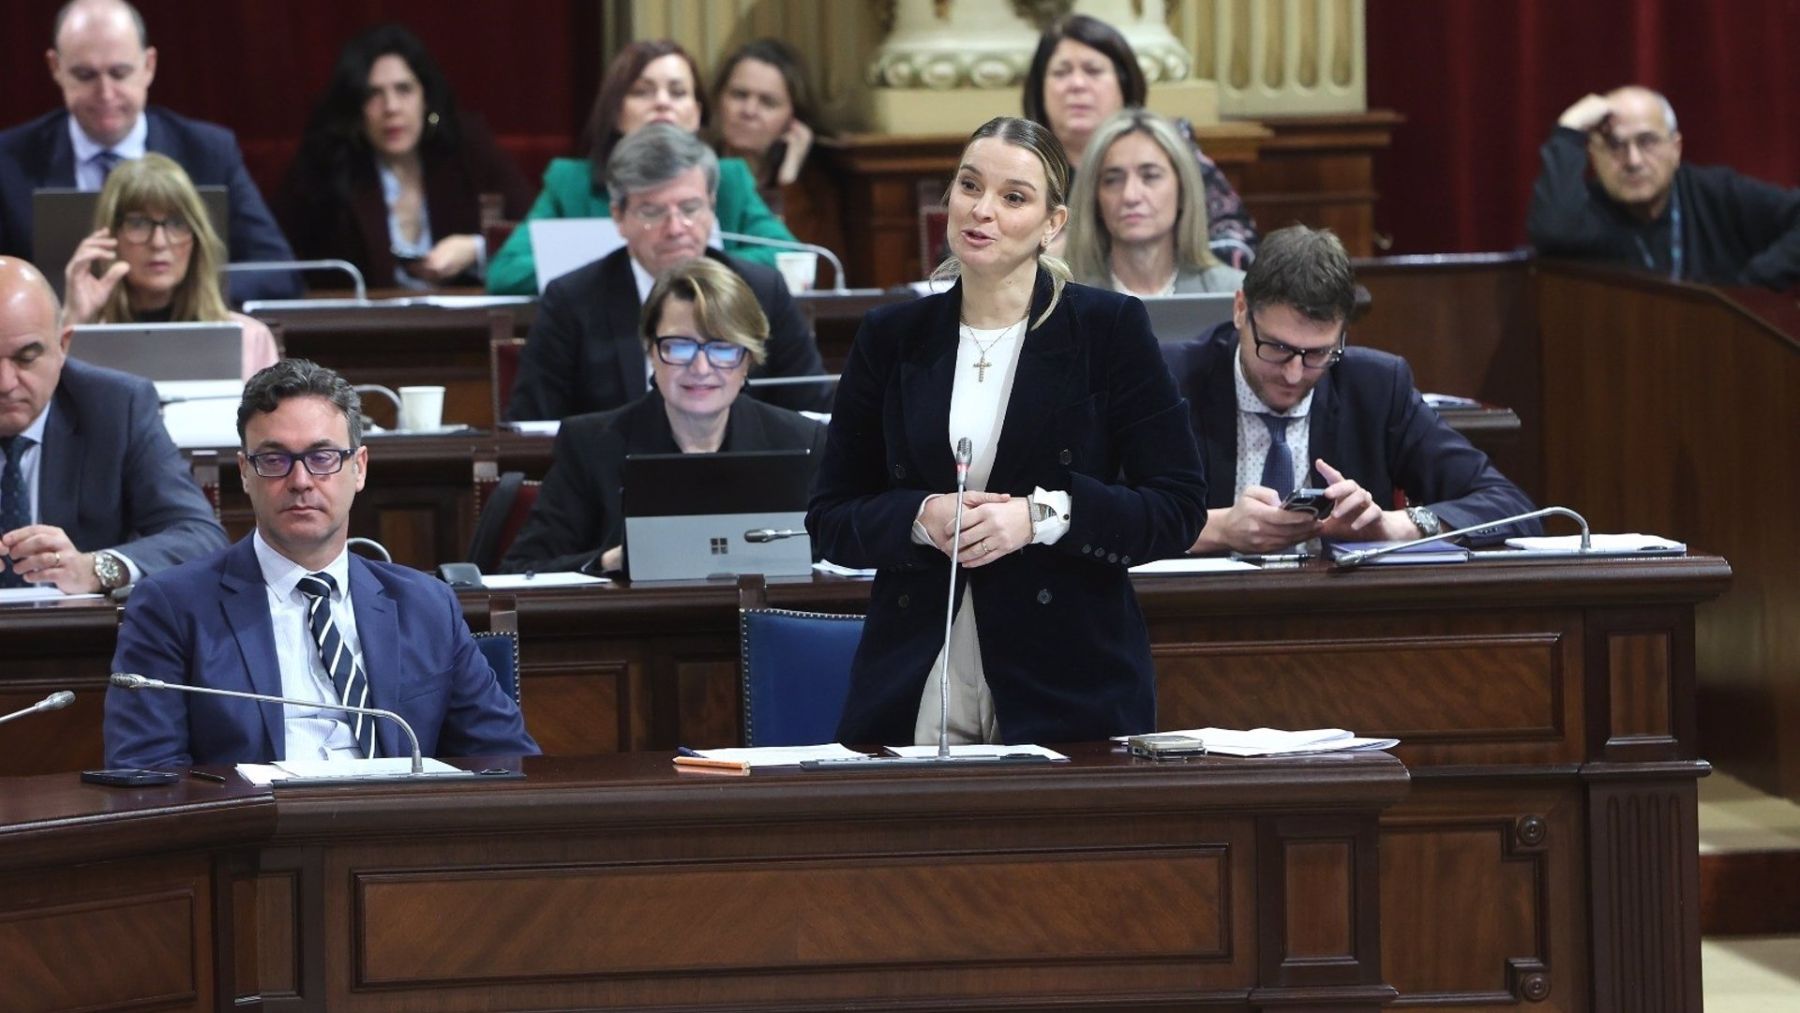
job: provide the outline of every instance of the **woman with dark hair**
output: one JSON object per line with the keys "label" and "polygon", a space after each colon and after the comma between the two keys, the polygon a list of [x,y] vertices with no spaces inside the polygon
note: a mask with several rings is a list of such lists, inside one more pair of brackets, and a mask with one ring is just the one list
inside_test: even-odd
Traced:
{"label": "woman with dark hair", "polygon": [[718,70],[713,91],[715,147],[721,156],[743,158],[763,189],[794,184],[813,141],[817,114],[799,55],[788,45],[776,39],[760,39],[745,44],[727,58]]}
{"label": "woman with dark hair", "polygon": [[[1056,138],[1034,121],[1001,117],[974,131],[946,199],[949,259],[936,274],[959,278],[948,292],[868,311],[842,374],[816,491],[806,519],[816,555],[846,566],[878,569],[838,736],[841,741],[892,745],[937,743],[941,699],[946,699],[953,742],[1075,742],[1154,729],[1154,673],[1146,629],[1127,571],[1132,564],[1184,554],[1205,520],[1205,483],[1189,422],[1139,300],[1070,282],[1066,265],[1045,251],[1067,220],[1068,165]],[[958,472],[967,469],[960,530],[956,527]],[[944,633],[954,567],[956,602],[946,648]]]}
{"label": "woman with dark hair", "polygon": [[[584,159],[561,158],[552,160],[545,170],[542,191],[488,268],[487,282],[490,293],[527,294],[536,292],[536,268],[527,221],[543,218],[607,218],[612,214],[605,182],[607,160],[618,141],[649,123],[666,122],[692,133],[700,129],[706,110],[696,63],[678,43],[670,40],[642,40],[628,44],[612,62],[600,86],[584,134],[589,156]],[[715,206],[719,230],[793,242],[794,237],[759,196],[749,167],[739,158],[722,159]],[[772,248],[726,240],[726,252],[773,267]]]}
{"label": "woman with dark hair", "polygon": [[[1022,102],[1025,116],[1052,130],[1062,144],[1073,168],[1081,168],[1093,131],[1122,108],[1145,106],[1149,87],[1128,40],[1109,24],[1087,15],[1075,14],[1056,19],[1042,34],[1025,80]],[[1224,263],[1240,269],[1253,260],[1258,234],[1242,200],[1216,165],[1201,150],[1186,119],[1175,121],[1201,170],[1209,225],[1209,242],[1214,254]]]}
{"label": "woman with dark hair", "polygon": [[357,265],[370,285],[419,287],[478,280],[488,256],[481,228],[483,194],[499,194],[505,218],[522,216],[529,201],[528,184],[479,121],[460,114],[448,82],[420,40],[400,25],[372,27],[345,44],[276,199],[275,212],[298,257],[341,258]]}

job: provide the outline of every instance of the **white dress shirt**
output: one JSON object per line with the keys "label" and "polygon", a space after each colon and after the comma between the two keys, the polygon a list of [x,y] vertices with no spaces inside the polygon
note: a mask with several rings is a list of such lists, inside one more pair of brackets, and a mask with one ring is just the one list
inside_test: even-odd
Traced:
{"label": "white dress shirt", "polygon": [[1285,438],[1294,467],[1293,488],[1302,488],[1310,468],[1309,445],[1309,415],[1314,392],[1310,390],[1293,409],[1277,412],[1261,400],[1247,382],[1240,356],[1232,355],[1237,408],[1237,470],[1233,502],[1251,485],[1260,485],[1272,440],[1267,426],[1261,416],[1274,415],[1296,419],[1286,427]]}
{"label": "white dress shirt", "polygon": [[[42,523],[39,492],[44,439],[49,416],[54,409],[53,401],[19,435],[29,440],[21,455],[19,465],[27,500],[27,515],[33,523]],[[135,582],[143,576],[140,567],[122,551],[104,546],[81,547],[76,545],[76,550],[90,552],[106,547],[126,565],[128,582]]]}
{"label": "white dress shirt", "polygon": [[[983,492],[992,470],[1026,332],[1026,320],[1002,329],[960,328],[949,416],[948,435],[952,452],[964,437],[971,441],[971,458],[966,489]],[[974,587],[966,586],[953,622],[949,645],[949,740],[954,744],[998,742],[998,733],[992,698],[983,670],[974,609]],[[945,651],[940,651],[927,677],[915,723],[914,742],[921,745],[938,743]],[[1061,538],[1069,529],[1070,498],[1068,492],[1037,489],[1033,497],[1054,507],[1052,519],[1034,526],[1033,543],[1050,544]],[[915,518],[912,535],[914,542],[931,543],[921,524]],[[989,363],[984,376],[974,365],[984,358]]]}
{"label": "white dress shirt", "polygon": [[[310,599],[296,589],[299,580],[311,572],[283,556],[263,539],[259,530],[253,534],[253,545],[266,587],[283,696],[323,704],[336,703],[337,693],[311,633],[307,612]],[[316,707],[285,705],[284,709],[285,759],[296,760],[361,758],[362,751],[352,732],[353,715]],[[329,574],[337,584],[331,600],[331,615],[346,648],[366,674],[350,594],[347,553],[343,551],[322,571]]]}
{"label": "white dress shirt", "polygon": [[135,125],[119,143],[110,146],[98,144],[83,132],[74,116],[70,116],[68,121],[75,167],[75,182],[78,189],[85,191],[99,191],[104,184],[104,175],[93,159],[102,152],[110,150],[124,160],[141,159],[147,150],[147,118],[140,114]]}

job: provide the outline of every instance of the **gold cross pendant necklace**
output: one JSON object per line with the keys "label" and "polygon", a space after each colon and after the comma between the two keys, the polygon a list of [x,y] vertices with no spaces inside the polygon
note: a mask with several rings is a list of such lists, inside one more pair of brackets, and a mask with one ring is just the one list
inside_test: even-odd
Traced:
{"label": "gold cross pendant necklace", "polygon": [[978,372],[978,382],[985,382],[985,371],[995,365],[987,359],[987,352],[1005,338],[1012,329],[1011,327],[1005,329],[985,346],[974,338],[974,329],[965,324],[964,329],[967,333],[970,341],[975,344],[980,354],[978,360],[971,365]]}

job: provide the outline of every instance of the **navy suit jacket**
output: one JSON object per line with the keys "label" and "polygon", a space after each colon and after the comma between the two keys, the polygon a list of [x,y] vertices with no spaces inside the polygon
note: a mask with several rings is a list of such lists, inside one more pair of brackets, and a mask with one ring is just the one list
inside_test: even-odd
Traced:
{"label": "navy suit jacket", "polygon": [[[349,555],[349,584],[369,688],[369,706],[395,711],[413,727],[425,755],[466,756],[537,754],[540,749],[526,732],[520,712],[478,650],[449,586],[419,571]],[[143,581],[127,602],[112,669],[180,683],[273,695],[283,694],[267,591],[250,536],[219,553]],[[285,758],[283,705],[223,697],[111,687],[105,704],[104,737],[107,766],[169,769],[198,764],[268,762]],[[410,756],[410,744],[393,721],[376,720],[377,751],[384,756]]]}
{"label": "navy suit jacket", "polygon": [[[1141,301],[1071,283],[1048,319],[1025,335],[987,489],[1023,497],[1039,487],[1071,494],[1070,528],[1054,545],[1028,545],[992,564],[961,572],[957,594],[973,586],[983,665],[1004,742],[1073,742],[1155,729],[1154,671],[1146,627],[1127,570],[1130,565],[1183,554],[1204,525],[1205,482],[1185,409],[1162,362]],[[911,527],[926,496],[956,489],[956,469],[948,434],[963,288],[960,284],[947,293],[870,310],[855,340],[837,394],[825,455],[807,520],[816,555],[849,567],[878,569],[838,736],[847,743],[911,743],[924,682],[943,642],[950,560],[937,548],[912,542]],[[1050,279],[1040,271],[1030,313],[1035,322],[1049,301]]]}
{"label": "navy suit jacket", "polygon": [[[230,219],[226,237],[231,262],[293,260],[292,252],[247,171],[234,135],[224,127],[183,117],[160,107],[150,106],[143,111],[148,120],[146,149],[169,156],[184,168],[196,186],[224,185],[228,188]],[[0,133],[0,254],[32,259],[33,190],[48,187],[75,187],[76,181],[73,148],[69,133],[69,112],[60,109]],[[232,278],[229,287],[232,301],[298,297],[303,292],[299,277],[292,273],[258,273]],[[60,275],[66,265],[36,265],[46,274]]]}
{"label": "navy suit jacket", "polygon": [[142,378],[68,359],[52,399],[40,459],[37,521],[63,528],[78,549],[85,552],[111,548],[126,554],[146,574],[215,552],[227,543],[212,508],[162,424],[154,385]]}
{"label": "navy suit jacket", "polygon": [[[620,407],[644,394],[648,388],[645,355],[639,329],[641,305],[628,251],[623,247],[550,283],[541,296],[522,355],[508,411],[511,420],[557,419]],[[769,323],[765,364],[751,367],[750,377],[819,375],[824,371],[815,338],[777,271],[709,248],[706,255],[732,269],[750,288]],[[745,389],[753,397],[792,410],[830,410],[831,385],[820,383]]]}
{"label": "navy suit jacket", "polygon": [[[1404,490],[1411,504],[1429,508],[1448,531],[1536,509],[1525,494],[1493,467],[1487,456],[1449,426],[1415,389],[1409,366],[1403,358],[1374,349],[1349,346],[1339,363],[1327,370],[1314,389],[1308,427],[1309,457],[1322,459],[1365,488],[1384,509],[1394,506],[1396,490]],[[1233,363],[1239,347],[1239,332],[1227,321],[1202,338],[1164,349],[1177,383],[1192,407],[1192,424],[1212,482],[1208,492],[1208,508],[1233,506],[1237,469],[1237,407]],[[1541,525],[1534,521],[1503,528],[1483,540],[1541,533]],[[1328,484],[1310,467],[1306,485],[1321,488]]]}

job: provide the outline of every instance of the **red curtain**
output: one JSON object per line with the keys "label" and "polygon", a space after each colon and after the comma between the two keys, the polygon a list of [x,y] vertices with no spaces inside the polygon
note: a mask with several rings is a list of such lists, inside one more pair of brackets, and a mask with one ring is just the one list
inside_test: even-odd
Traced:
{"label": "red curtain", "polygon": [[1582,95],[1638,82],[1664,92],[1677,111],[1686,162],[1730,165],[1747,174],[1790,187],[1800,182],[1800,65],[1793,53],[1800,31],[1800,0],[1504,0],[1369,0],[1367,5],[1368,105],[1397,110],[1408,118],[1377,166],[1377,230],[1393,239],[1392,253],[1457,252],[1508,249],[1523,243],[1528,195],[1538,170],[1537,151],[1562,110]]}
{"label": "red curtain", "polygon": [[[134,0],[144,16],[160,62],[149,100],[183,114],[221,124],[236,132],[251,173],[266,193],[278,183],[343,42],[362,29],[385,22],[401,22],[421,38],[455,88],[461,108],[480,114],[533,180],[549,157],[568,154],[588,110],[599,76],[600,10],[591,0],[270,0],[225,3],[196,0]],[[7,25],[7,59],[0,62],[0,128],[25,121],[60,105],[61,98],[44,61],[57,4],[51,0],[0,0],[0,23]]]}

